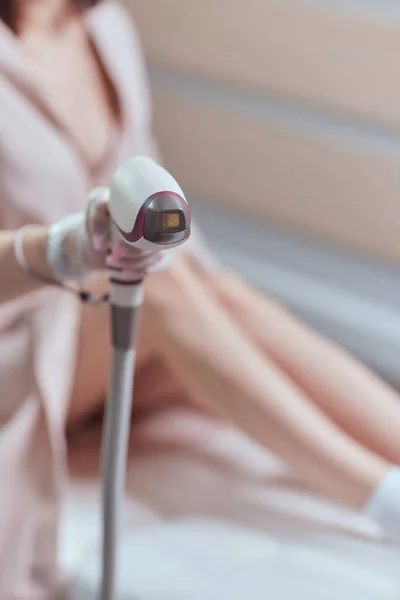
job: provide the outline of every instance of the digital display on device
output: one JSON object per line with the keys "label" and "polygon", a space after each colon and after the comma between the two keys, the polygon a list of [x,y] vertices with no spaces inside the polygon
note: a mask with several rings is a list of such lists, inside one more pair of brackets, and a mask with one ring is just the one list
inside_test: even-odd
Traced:
{"label": "digital display on device", "polygon": [[171,211],[163,214],[162,219],[163,230],[164,229],[179,229],[180,227],[180,211]]}

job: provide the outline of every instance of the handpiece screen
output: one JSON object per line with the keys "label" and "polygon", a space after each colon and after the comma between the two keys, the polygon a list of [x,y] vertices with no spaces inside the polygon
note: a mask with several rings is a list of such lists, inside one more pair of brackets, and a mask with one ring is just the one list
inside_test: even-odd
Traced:
{"label": "handpiece screen", "polygon": [[175,229],[180,227],[180,211],[171,211],[163,214],[162,219],[163,229]]}
{"label": "handpiece screen", "polygon": [[182,198],[171,193],[169,194],[163,194],[153,199],[147,207],[144,223],[143,232],[143,237],[150,242],[167,246],[172,244],[176,244],[186,239],[190,233],[190,214],[186,204]]}

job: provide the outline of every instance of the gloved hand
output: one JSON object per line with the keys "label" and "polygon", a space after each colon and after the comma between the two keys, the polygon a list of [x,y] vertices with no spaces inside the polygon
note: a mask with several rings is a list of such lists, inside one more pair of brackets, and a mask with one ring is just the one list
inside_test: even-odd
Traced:
{"label": "gloved hand", "polygon": [[97,271],[105,270],[107,267],[121,269],[132,275],[134,279],[140,279],[148,273],[160,268],[167,253],[160,251],[145,251],[129,246],[123,242],[115,248],[111,249],[111,230],[108,209],[109,189],[100,187],[92,190],[89,197],[86,211],[69,215],[50,227],[47,246],[47,262],[55,278],[61,281],[73,281],[81,284]]}

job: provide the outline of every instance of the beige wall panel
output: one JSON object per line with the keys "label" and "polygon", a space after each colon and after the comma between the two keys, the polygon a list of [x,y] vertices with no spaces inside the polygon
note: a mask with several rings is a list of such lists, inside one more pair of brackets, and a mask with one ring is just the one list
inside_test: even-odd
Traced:
{"label": "beige wall panel", "polygon": [[349,6],[342,2],[324,2],[297,0],[126,0],[141,32],[146,52],[152,64],[203,75],[283,96],[328,110],[342,111],[362,119],[400,127],[400,17],[380,9],[378,0],[375,9]]}
{"label": "beige wall panel", "polygon": [[276,115],[257,117],[187,94],[186,96],[162,85],[155,85],[155,128],[169,167],[188,191],[203,199],[247,209],[253,214],[274,219],[374,255],[400,262],[399,222],[400,217],[400,149],[356,136],[341,134],[336,130],[314,129],[302,124],[276,119]]}

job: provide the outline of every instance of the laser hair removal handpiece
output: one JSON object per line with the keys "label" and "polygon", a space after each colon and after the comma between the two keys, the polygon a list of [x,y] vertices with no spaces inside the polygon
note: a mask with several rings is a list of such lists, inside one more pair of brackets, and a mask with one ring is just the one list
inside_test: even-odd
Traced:
{"label": "laser hair removal handpiece", "polygon": [[[119,562],[118,555],[118,539],[125,484],[125,476],[130,427],[138,311],[143,299],[143,279],[136,280],[122,271],[111,269],[110,275],[111,330],[113,347],[109,394],[107,402],[102,453],[103,475],[103,526],[101,600],[116,600],[117,570]],[[190,211],[183,192],[173,177],[151,159],[138,157],[128,161],[118,168],[111,181],[110,188],[109,210],[112,223],[112,246],[125,242],[144,251],[156,251],[172,249],[187,241],[190,235]]]}

